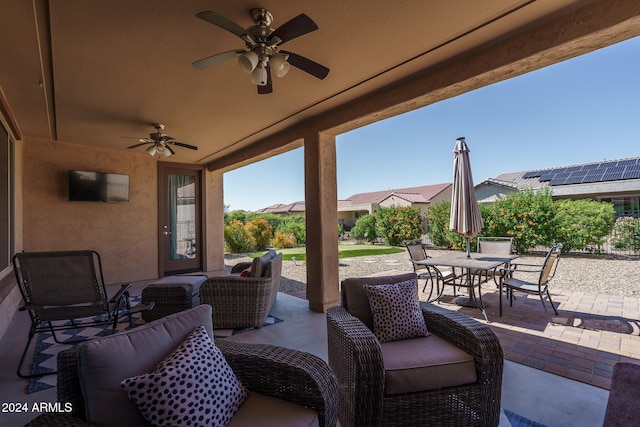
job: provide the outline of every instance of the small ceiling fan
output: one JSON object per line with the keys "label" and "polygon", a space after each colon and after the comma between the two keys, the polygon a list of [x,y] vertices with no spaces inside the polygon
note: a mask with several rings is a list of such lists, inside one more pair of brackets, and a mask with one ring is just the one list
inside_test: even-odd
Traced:
{"label": "small ceiling fan", "polygon": [[279,77],[285,77],[291,65],[321,80],[325,78],[329,72],[328,68],[303,56],[287,51],[279,50],[281,45],[293,39],[319,29],[314,21],[305,14],[301,14],[293,18],[274,30],[270,26],[273,20],[272,14],[267,9],[259,8],[251,10],[251,16],[254,21],[255,25],[246,29],[218,14],[212,11],[204,11],[196,14],[197,17],[230,32],[239,37],[246,43],[246,48],[227,51],[193,62],[193,66],[201,70],[231,59],[236,58],[241,69],[246,72],[252,74],[251,82],[256,85],[259,94],[267,94],[272,92],[272,73]]}
{"label": "small ceiling fan", "polygon": [[128,147],[126,148],[131,149],[148,144],[153,144],[146,149],[147,153],[153,156],[157,153],[164,157],[168,157],[176,153],[171,147],[171,145],[187,148],[193,150],[197,150],[196,146],[191,145],[180,142],[174,140],[174,138],[161,132],[166,127],[162,124],[154,123],[152,124],[157,131],[149,134],[149,138],[139,138],[140,143]]}

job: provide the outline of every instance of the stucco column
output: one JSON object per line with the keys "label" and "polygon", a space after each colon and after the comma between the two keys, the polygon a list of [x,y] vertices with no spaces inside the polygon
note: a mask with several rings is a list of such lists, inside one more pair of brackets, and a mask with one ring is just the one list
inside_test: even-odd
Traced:
{"label": "stucco column", "polygon": [[309,302],[309,309],[323,313],[328,308],[337,304],[339,298],[338,250],[337,215],[336,151],[334,136],[320,133],[305,137],[304,152],[305,174],[305,191],[307,271],[307,298]]}
{"label": "stucco column", "polygon": [[204,261],[204,267],[205,271],[217,271],[222,274],[224,267],[224,206],[223,183],[223,173],[219,171],[209,171],[205,170],[205,208],[203,225],[205,238],[203,244],[206,244],[206,258]]}

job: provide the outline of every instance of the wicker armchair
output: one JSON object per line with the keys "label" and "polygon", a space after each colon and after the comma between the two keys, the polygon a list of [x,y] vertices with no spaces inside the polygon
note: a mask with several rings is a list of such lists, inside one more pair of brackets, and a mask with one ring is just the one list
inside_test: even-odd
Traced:
{"label": "wicker armchair", "polygon": [[[218,276],[211,277],[203,283],[200,289],[200,299],[202,303],[211,305],[213,309],[213,322],[215,329],[249,327],[261,328],[275,302],[277,295],[280,281],[282,266],[282,255],[271,251],[261,257],[255,258],[253,263],[240,263],[233,267],[230,275]],[[247,277],[240,276],[241,270],[251,267],[251,275]]]}
{"label": "wicker armchair", "polygon": [[[370,328],[350,311],[362,317],[362,305],[350,300],[345,291],[345,281],[365,279],[348,279],[343,282],[341,306],[330,308],[327,313],[329,363],[337,377],[340,391],[339,404],[339,415],[342,426],[398,426],[421,425],[492,426],[499,425],[503,359],[503,353],[497,338],[490,328],[461,313],[450,311],[424,302],[420,303],[429,332],[453,344],[474,357],[477,380],[473,383],[418,392],[395,394],[385,394],[385,367],[380,343]],[[373,284],[396,283],[416,275],[405,275],[368,279],[367,283]]]}
{"label": "wicker armchair", "polygon": [[[338,393],[336,379],[329,367],[322,359],[308,353],[266,344],[257,344],[241,343],[218,338],[214,343],[221,351],[237,377],[248,390],[270,397],[282,400],[312,409],[317,413],[320,426],[335,426],[337,421],[337,403]],[[27,426],[93,426],[85,420],[85,400],[81,386],[78,367],[78,352],[74,349],[61,351],[58,356],[57,399],[63,407],[72,409],[70,413],[45,413],[31,421]],[[270,424],[268,419],[262,419],[262,425]]]}

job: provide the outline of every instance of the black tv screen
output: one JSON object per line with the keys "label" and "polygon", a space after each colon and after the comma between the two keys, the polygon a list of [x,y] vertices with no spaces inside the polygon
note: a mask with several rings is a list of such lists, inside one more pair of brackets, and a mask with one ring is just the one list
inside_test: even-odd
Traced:
{"label": "black tv screen", "polygon": [[110,202],[129,202],[129,175],[70,170],[68,172],[68,201],[87,201]]}

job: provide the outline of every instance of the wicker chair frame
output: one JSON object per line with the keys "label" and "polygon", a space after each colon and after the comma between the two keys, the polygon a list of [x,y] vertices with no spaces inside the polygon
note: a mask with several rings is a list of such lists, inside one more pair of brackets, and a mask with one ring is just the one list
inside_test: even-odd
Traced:
{"label": "wicker chair frame", "polygon": [[[288,401],[314,410],[318,413],[320,426],[335,426],[337,422],[338,388],[336,379],[329,367],[322,359],[308,353],[266,344],[251,344],[219,339],[215,342],[238,378],[247,389],[268,396]],[[44,413],[33,420],[26,426],[39,427],[94,426],[85,420],[85,403],[80,384],[77,366],[78,362],[76,351],[72,349],[60,352],[57,359],[58,369],[57,399],[61,404],[70,403],[71,413]]]}
{"label": "wicker chair frame", "polygon": [[388,395],[384,391],[385,375],[380,344],[372,331],[359,319],[349,313],[344,291],[341,306],[331,308],[327,311],[329,363],[337,377],[340,391],[339,406],[339,415],[342,426],[406,426],[410,425],[495,426],[499,424],[503,362],[503,351],[496,336],[490,328],[463,314],[447,310],[425,302],[420,303],[426,323],[431,333],[443,338],[474,356],[477,374],[477,383],[420,392]]}
{"label": "wicker chair frame", "polygon": [[258,328],[262,327],[276,299],[281,276],[282,262],[282,254],[279,254],[268,263],[264,277],[243,277],[233,274],[238,273],[252,264],[246,262],[232,267],[232,275],[218,276],[211,277],[203,283],[200,289],[200,298],[202,303],[211,305],[213,309],[213,322],[214,328],[229,328],[252,327]]}

